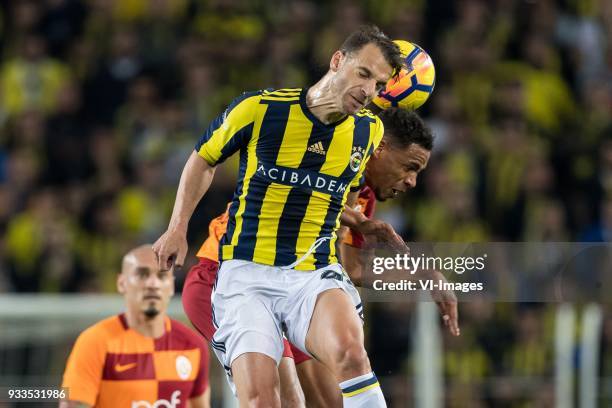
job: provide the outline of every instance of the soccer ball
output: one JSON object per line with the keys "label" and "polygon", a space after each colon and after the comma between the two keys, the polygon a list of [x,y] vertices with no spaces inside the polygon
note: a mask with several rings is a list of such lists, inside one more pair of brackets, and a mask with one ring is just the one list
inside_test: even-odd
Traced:
{"label": "soccer ball", "polygon": [[414,110],[423,105],[433,91],[435,83],[435,70],[432,59],[422,48],[415,44],[401,40],[393,40],[399,47],[403,56],[406,67],[402,69],[398,75],[387,82],[385,89],[381,90],[378,95],[373,99],[373,103],[383,110],[391,106],[398,107],[410,110]]}

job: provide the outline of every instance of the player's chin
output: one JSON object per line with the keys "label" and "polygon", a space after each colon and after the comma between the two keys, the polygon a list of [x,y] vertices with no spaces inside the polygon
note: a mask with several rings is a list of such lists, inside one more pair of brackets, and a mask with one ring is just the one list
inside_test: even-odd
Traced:
{"label": "player's chin", "polygon": [[376,200],[380,202],[383,202],[390,198],[390,196],[383,192],[377,191],[375,193]]}
{"label": "player's chin", "polygon": [[357,113],[358,111],[359,113],[360,108],[355,108],[350,104],[345,104],[344,106],[343,113],[346,115],[352,115]]}
{"label": "player's chin", "polygon": [[356,113],[360,111],[360,110],[364,108],[364,104],[360,103],[355,99],[352,96],[348,95],[345,99],[343,106],[344,110],[344,113],[347,114],[351,115]]}
{"label": "player's chin", "polygon": [[153,318],[157,316],[160,312],[161,308],[161,305],[156,302],[150,302],[143,310],[143,314],[148,318]]}

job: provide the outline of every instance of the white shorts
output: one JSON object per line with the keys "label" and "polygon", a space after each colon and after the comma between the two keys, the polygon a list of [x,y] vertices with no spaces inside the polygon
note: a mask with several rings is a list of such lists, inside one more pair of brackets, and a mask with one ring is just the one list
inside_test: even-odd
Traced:
{"label": "white shorts", "polygon": [[212,296],[213,322],[217,328],[211,343],[217,356],[229,375],[231,364],[239,355],[249,352],[262,353],[274,359],[278,365],[281,359],[283,350],[283,332],[291,343],[306,353],[305,340],[318,295],[326,290],[340,288],[348,294],[356,308],[356,312],[363,318],[360,296],[340,264],[335,264],[313,271],[300,271],[239,260],[229,260],[222,263],[218,273],[216,286]]}

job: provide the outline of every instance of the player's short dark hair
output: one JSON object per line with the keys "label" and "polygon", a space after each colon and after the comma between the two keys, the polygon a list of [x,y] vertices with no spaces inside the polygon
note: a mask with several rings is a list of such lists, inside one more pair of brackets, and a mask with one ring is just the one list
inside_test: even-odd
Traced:
{"label": "player's short dark hair", "polygon": [[383,123],[385,130],[384,138],[393,146],[400,148],[405,148],[414,143],[429,151],[433,149],[433,135],[430,129],[415,112],[395,107],[390,107],[378,114]]}
{"label": "player's short dark hair", "polygon": [[379,47],[388,64],[393,68],[393,75],[397,75],[404,66],[404,60],[401,54],[399,47],[375,25],[364,25],[359,28],[350,34],[341,46],[340,49],[345,55],[358,51],[366,45],[372,43]]}

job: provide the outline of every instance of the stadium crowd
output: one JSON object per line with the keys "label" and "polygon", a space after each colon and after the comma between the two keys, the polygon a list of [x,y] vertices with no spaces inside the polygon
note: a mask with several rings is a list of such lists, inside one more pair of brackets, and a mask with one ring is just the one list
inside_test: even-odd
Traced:
{"label": "stadium crowd", "polygon": [[[0,292],[113,292],[121,255],[141,242],[153,242],[166,227],[180,171],[201,132],[234,96],[244,91],[270,87],[299,87],[317,79],[326,70],[327,58],[349,32],[362,23],[373,22],[391,37],[416,42],[429,52],[436,66],[437,82],[433,96],[419,111],[436,135],[434,154],[415,191],[378,207],[378,216],[387,220],[409,241],[476,242],[499,241],[564,241],[609,242],[612,237],[612,2],[604,0],[519,0],[428,2],[422,0],[292,1],[225,0],[5,0],[0,2],[0,253]],[[500,303],[477,300],[460,304],[462,337],[444,340],[448,407],[519,406],[528,401],[544,406],[552,406],[553,332],[555,305]],[[366,311],[369,351],[387,394],[395,401],[405,401],[412,391],[402,374],[410,372],[411,312],[405,304],[375,303]],[[190,251],[195,251],[206,234],[208,221],[223,211],[235,184],[237,162],[230,161],[221,167],[212,188],[190,224]],[[612,377],[612,319],[604,324],[602,375]]]}

